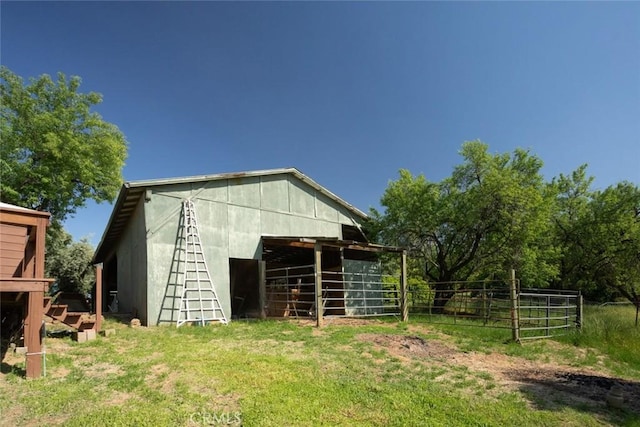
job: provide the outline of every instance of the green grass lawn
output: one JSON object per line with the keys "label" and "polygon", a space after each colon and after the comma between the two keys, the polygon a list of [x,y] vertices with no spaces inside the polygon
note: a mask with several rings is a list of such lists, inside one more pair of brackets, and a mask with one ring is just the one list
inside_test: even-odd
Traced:
{"label": "green grass lawn", "polygon": [[[319,330],[311,324],[277,321],[233,322],[229,325],[134,328],[108,320],[106,327],[118,329],[116,335],[80,344],[65,338],[47,338],[46,377],[26,381],[18,371],[25,364],[13,354],[4,362],[0,382],[0,425],[129,425],[134,426],[195,425],[298,426],[303,425],[419,426],[486,425],[555,426],[640,425],[640,415],[633,406],[626,409],[612,409],[585,394],[573,399],[564,384],[546,384],[556,377],[542,378],[539,373],[557,366],[559,372],[577,374],[587,367],[591,376],[597,370],[605,378],[618,378],[633,391],[640,390],[639,339],[629,346],[630,358],[609,350],[613,347],[596,345],[587,337],[566,337],[565,342],[539,341],[518,345],[505,342],[504,331],[431,325],[416,320],[405,324],[387,321],[333,322]],[[554,393],[544,393],[545,385]]]}

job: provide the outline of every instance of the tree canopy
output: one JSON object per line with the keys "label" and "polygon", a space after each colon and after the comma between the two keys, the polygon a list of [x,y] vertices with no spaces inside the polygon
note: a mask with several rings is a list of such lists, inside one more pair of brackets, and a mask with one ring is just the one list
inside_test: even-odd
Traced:
{"label": "tree canopy", "polygon": [[390,182],[381,199],[383,212],[372,210],[372,227],[381,243],[406,247],[424,263],[424,278],[435,283],[503,277],[511,267],[516,269],[523,285],[539,287],[550,286],[583,290],[591,300],[605,300],[616,297],[624,297],[640,307],[640,189],[632,183],[623,182],[600,191],[591,190],[592,178],[587,176],[585,164],[569,175],[562,175],[546,183],[541,174],[542,160],[525,150],[517,149],[512,153],[490,154],[487,145],[479,141],[469,141],[461,147],[462,163],[454,168],[451,175],[439,182],[428,181],[423,175],[413,176],[408,170],[401,170],[398,180]]}
{"label": "tree canopy", "polygon": [[489,155],[487,145],[479,141],[464,143],[461,152],[464,162],[455,168],[451,176],[439,182],[430,182],[422,175],[414,177],[406,170],[401,170],[399,179],[390,183],[381,200],[385,213],[373,212],[373,216],[378,219],[380,236],[386,243],[408,247],[425,259],[425,276],[434,281],[464,280],[475,275],[492,275],[496,267],[524,267],[529,248],[536,243],[541,231],[548,227],[546,219],[550,205],[543,191],[543,181],[539,172],[542,162],[524,150],[516,150],[513,154]]}
{"label": "tree canopy", "polygon": [[589,299],[599,301],[609,300],[617,296],[626,298],[640,308],[640,188],[629,182],[622,182],[599,191],[591,190],[592,177],[586,176],[586,166],[582,166],[569,176],[560,175],[553,183],[557,190],[558,207],[555,213],[555,244],[561,250],[560,273],[556,284],[582,290]]}
{"label": "tree canopy", "polygon": [[81,79],[76,76],[68,78],[60,72],[55,81],[48,75],[30,79],[28,84],[3,65],[0,69],[0,165],[0,196],[2,201],[29,208],[51,212],[53,223],[60,223],[90,199],[100,202],[113,200],[122,182],[122,170],[127,151],[126,139],[116,126],[103,120],[92,108],[103,101],[101,95],[95,92],[79,93]]}
{"label": "tree canopy", "polygon": [[86,240],[82,240],[78,242],[74,242],[71,235],[62,229],[55,226],[47,235],[47,253],[45,263],[45,273],[47,277],[52,277],[56,279],[55,285],[56,291],[71,292],[79,292],[83,294],[89,293],[95,280],[95,270],[92,265],[92,261],[94,250],[93,246]]}

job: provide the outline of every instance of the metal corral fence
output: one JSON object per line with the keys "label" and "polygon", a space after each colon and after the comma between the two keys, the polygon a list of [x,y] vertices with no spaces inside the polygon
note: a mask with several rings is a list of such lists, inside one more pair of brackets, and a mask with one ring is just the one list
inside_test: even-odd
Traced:
{"label": "metal corral fence", "polygon": [[518,327],[520,340],[551,337],[555,335],[563,334],[580,327],[582,323],[582,295],[576,291],[544,289],[522,289],[518,294]]}
{"label": "metal corral fence", "polygon": [[[510,281],[482,281],[442,282],[408,286],[406,297],[406,309],[410,315],[423,317],[434,323],[451,323],[463,325],[510,329],[513,341],[550,337],[563,334],[582,326],[582,297],[579,292],[547,289],[521,289],[514,275]],[[382,274],[379,263],[360,264],[356,270],[343,269],[321,271],[321,299],[316,293],[316,276],[313,265],[266,269],[266,316],[272,317],[315,318],[319,300],[322,307],[322,317],[346,317],[401,316],[403,304],[399,277]]]}
{"label": "metal corral fence", "polygon": [[[324,317],[364,317],[394,315],[400,315],[400,301],[399,278],[381,274],[379,265],[372,264],[359,271],[322,271],[322,313]],[[266,269],[266,314],[270,317],[315,317],[317,308],[316,287],[316,278],[313,265]]]}
{"label": "metal corral fence", "polygon": [[420,286],[409,286],[407,298],[409,313],[413,315],[420,315],[434,323],[451,323],[460,325],[479,326],[508,329],[512,330],[512,339],[516,341],[550,337],[563,334],[581,327],[582,319],[582,297],[578,291],[520,288],[517,280],[513,279],[509,282],[501,281],[476,281],[431,283]]}

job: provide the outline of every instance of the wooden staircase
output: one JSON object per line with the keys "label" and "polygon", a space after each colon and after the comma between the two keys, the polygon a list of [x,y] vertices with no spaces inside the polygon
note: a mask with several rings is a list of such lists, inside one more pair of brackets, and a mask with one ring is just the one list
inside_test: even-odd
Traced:
{"label": "wooden staircase", "polygon": [[80,332],[86,330],[95,329],[96,325],[95,316],[93,316],[87,311],[69,311],[69,304],[59,304],[53,303],[56,297],[44,296],[44,314],[49,317],[66,325]]}

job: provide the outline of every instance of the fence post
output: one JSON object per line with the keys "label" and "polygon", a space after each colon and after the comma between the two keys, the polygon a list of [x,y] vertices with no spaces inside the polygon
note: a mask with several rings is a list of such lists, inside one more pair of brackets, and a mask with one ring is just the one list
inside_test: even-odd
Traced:
{"label": "fence post", "polygon": [[551,306],[551,297],[547,295],[546,300],[545,318],[546,334],[548,336],[550,336],[550,331],[549,327],[550,327]]}
{"label": "fence post", "polygon": [[407,251],[403,250],[401,257],[401,270],[400,293],[401,319],[404,323],[408,321],[408,315],[407,292]]}
{"label": "fence post", "polygon": [[258,291],[259,295],[260,319],[266,319],[267,315],[266,289],[266,261],[258,261],[259,281],[259,286]]}
{"label": "fence post", "polygon": [[576,325],[579,330],[582,328],[583,308],[583,297],[580,291],[579,290],[577,301],[577,305],[576,310],[577,308],[576,317]]}
{"label": "fence post", "polygon": [[483,312],[483,323],[485,326],[488,322],[489,315],[487,309],[486,287],[486,282],[484,281],[482,282],[483,288],[482,292]]}
{"label": "fence post", "polygon": [[519,329],[519,310],[517,296],[517,288],[515,271],[513,268],[511,271],[510,289],[511,309],[512,333],[512,339],[516,342],[520,342]]}
{"label": "fence post", "polygon": [[570,298],[567,296],[565,299],[565,332],[567,332],[570,330],[569,325],[569,312]]}
{"label": "fence post", "polygon": [[321,243],[316,242],[314,246],[315,281],[316,315],[317,327],[319,328],[323,326],[323,308],[322,285],[322,247]]}

